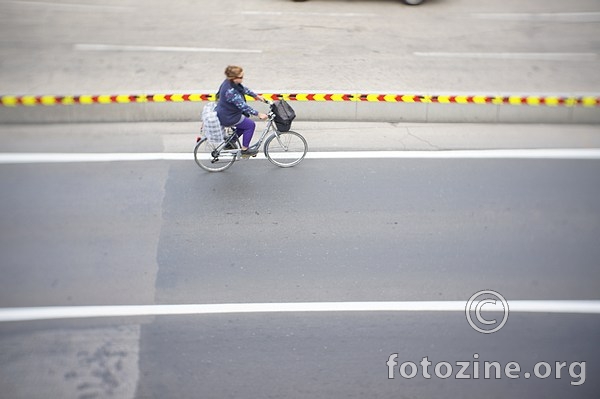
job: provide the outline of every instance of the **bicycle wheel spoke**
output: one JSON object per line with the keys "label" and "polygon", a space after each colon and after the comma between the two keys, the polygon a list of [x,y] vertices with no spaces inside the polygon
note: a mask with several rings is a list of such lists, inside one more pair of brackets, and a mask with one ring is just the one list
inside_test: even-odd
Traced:
{"label": "bicycle wheel spoke", "polygon": [[212,143],[206,139],[202,139],[196,146],[194,150],[194,155],[195,161],[201,168],[210,172],[217,172],[222,171],[231,166],[236,159],[237,153],[236,149],[218,151],[219,144]]}
{"label": "bicycle wheel spoke", "polygon": [[265,152],[269,160],[276,165],[282,167],[290,167],[299,163],[304,157],[307,151],[307,144],[304,138],[299,134],[290,130],[289,132],[283,132],[269,138],[265,144]]}

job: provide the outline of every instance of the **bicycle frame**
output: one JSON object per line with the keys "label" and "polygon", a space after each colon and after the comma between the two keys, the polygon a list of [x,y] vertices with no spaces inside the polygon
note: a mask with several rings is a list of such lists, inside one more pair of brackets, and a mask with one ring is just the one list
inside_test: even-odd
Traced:
{"label": "bicycle frame", "polygon": [[[263,143],[266,139],[272,135],[277,136],[279,144],[285,147],[285,145],[279,140],[278,129],[274,126],[274,122],[275,114],[271,111],[270,111],[267,119],[267,123],[261,134],[259,140],[253,145],[250,147],[260,148]],[[233,127],[229,127],[225,128],[231,133],[228,134],[229,138],[223,141],[213,152],[218,154],[224,151],[232,153],[236,153],[237,158],[241,157],[241,148],[240,137],[236,135],[236,140],[239,148],[235,150],[224,150],[225,146],[231,142],[231,136],[234,130]]]}

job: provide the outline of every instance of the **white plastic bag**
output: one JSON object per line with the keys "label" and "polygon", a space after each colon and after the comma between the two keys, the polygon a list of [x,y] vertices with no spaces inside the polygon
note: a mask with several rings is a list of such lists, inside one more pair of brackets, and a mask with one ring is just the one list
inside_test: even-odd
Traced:
{"label": "white plastic bag", "polygon": [[202,117],[203,125],[202,130],[205,136],[211,143],[218,144],[222,142],[225,137],[224,130],[221,125],[217,115],[215,102],[210,102],[205,105],[202,113]]}

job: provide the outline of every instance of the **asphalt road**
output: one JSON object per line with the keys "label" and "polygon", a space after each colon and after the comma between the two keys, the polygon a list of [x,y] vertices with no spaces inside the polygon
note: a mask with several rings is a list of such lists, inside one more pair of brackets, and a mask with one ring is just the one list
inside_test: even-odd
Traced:
{"label": "asphalt road", "polygon": [[298,3],[287,0],[217,0],[164,2],[159,0],[106,0],[101,4],[58,0],[28,1],[1,0],[0,5],[0,84],[3,94],[109,94],[191,92],[217,89],[226,64],[240,64],[246,68],[246,84],[256,90],[269,91],[416,92],[451,93],[597,93],[600,89],[600,73],[597,66],[600,55],[600,4],[594,0],[528,0],[430,0],[418,7],[405,6],[398,0],[314,0]]}
{"label": "asphalt road", "polygon": [[[224,303],[339,301],[465,301],[478,290],[495,289],[509,299],[598,299],[600,247],[599,162],[590,160],[308,160],[287,171],[260,160],[241,162],[223,174],[207,174],[189,161],[3,165],[0,169],[1,193],[0,302],[2,306]],[[476,333],[468,324],[463,313],[431,312],[354,312],[181,316],[64,320],[0,324],[0,384],[4,397],[117,397],[121,398],[330,397],[595,397],[600,388],[597,378],[600,355],[597,344],[600,318],[596,315],[513,313],[504,329],[491,335]],[[519,362],[522,371],[533,373],[536,362],[568,362],[558,380],[553,370],[549,378],[443,379],[433,374],[436,363],[449,362],[458,373],[456,362],[471,361],[471,373],[477,360],[502,363]],[[425,356],[434,364],[427,369],[433,377],[402,378],[397,365],[394,379],[388,379],[388,358],[397,353],[399,362],[419,363]],[[582,371],[571,364],[586,361],[582,382]]]}
{"label": "asphalt road", "polygon": [[[465,301],[478,290],[495,289],[509,300],[597,300],[600,286],[599,160],[543,160],[308,159],[294,169],[282,170],[260,160],[241,162],[224,174],[206,175],[191,161],[116,162],[0,165],[0,312],[10,307],[363,301]],[[226,64],[244,65],[248,86],[258,91],[430,92],[576,93],[600,91],[599,4],[593,0],[502,0],[428,0],[424,6],[408,7],[395,0],[312,0],[303,4],[286,0],[206,1],[111,0],[98,3],[54,0],[26,1],[0,0],[0,86],[3,94],[90,94],[216,90]],[[502,331],[483,335],[470,327],[463,312],[431,311],[411,312],[305,312],[90,318],[0,323],[0,398],[207,398],[496,397],[595,398],[600,390],[598,337],[600,317],[588,314],[512,312]],[[356,127],[313,125],[306,131],[312,151],[499,148],[598,147],[597,127],[373,125]],[[197,125],[106,125],[0,126],[0,152],[189,152]],[[501,378],[482,378],[485,362],[499,362]],[[409,379],[405,361],[419,367],[425,356],[433,364]],[[507,377],[504,366],[517,361],[521,368],[518,380]],[[459,363],[468,362],[467,379],[457,378]]]}

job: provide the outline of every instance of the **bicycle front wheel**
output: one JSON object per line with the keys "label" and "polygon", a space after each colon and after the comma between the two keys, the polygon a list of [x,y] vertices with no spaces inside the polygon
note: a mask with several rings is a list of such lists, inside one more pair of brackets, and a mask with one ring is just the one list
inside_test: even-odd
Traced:
{"label": "bicycle front wheel", "polygon": [[[209,172],[220,172],[225,170],[231,166],[235,162],[238,149],[224,149],[217,153],[216,149],[220,145],[211,143],[208,139],[204,138],[197,143],[194,149],[194,159],[198,166]],[[237,147],[237,143],[232,143],[232,147]]]}
{"label": "bicycle front wheel", "polygon": [[291,167],[296,165],[303,160],[308,150],[308,146],[306,141],[303,136],[296,132],[292,131],[286,132],[278,132],[269,137],[265,143],[265,154],[269,161],[280,167]]}

